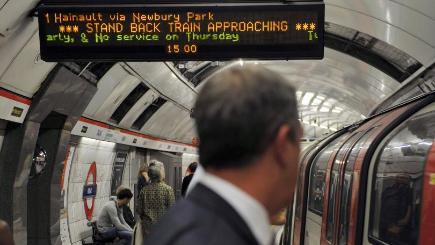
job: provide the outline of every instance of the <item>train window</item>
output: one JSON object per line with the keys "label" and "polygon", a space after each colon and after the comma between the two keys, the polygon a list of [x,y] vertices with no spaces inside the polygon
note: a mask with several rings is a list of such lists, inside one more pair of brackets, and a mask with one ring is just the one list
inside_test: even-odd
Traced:
{"label": "train window", "polygon": [[330,157],[332,153],[338,149],[341,144],[342,140],[348,135],[344,134],[334,140],[323,149],[319,153],[314,160],[312,166],[310,170],[309,187],[308,202],[308,209],[312,212],[321,216],[323,212],[323,200],[325,189],[325,179],[327,164]]}
{"label": "train window", "polygon": [[389,135],[386,142],[382,147],[374,169],[374,173],[373,190],[371,200],[369,231],[369,240],[375,243],[390,244],[416,244],[418,240],[420,213],[424,167],[428,153],[435,137],[435,104],[432,104],[410,118]]}
{"label": "train window", "polygon": [[[302,211],[302,206],[303,202],[302,199],[303,193],[302,195],[303,190],[302,185],[303,187],[303,181],[299,180],[304,174],[304,169],[302,166],[299,166],[298,171],[298,180],[296,186],[296,203],[295,207],[296,213],[300,214]],[[314,146],[311,146],[304,150],[303,151],[301,155],[303,156],[299,162],[300,165],[302,165],[305,161],[306,157],[308,156],[309,152]]]}
{"label": "train window", "polygon": [[349,223],[351,198],[352,194],[353,173],[355,162],[363,144],[371,134],[368,132],[372,131],[370,129],[355,145],[352,149],[345,163],[345,169],[341,196],[340,213],[339,241],[339,244],[347,244]]}
{"label": "train window", "polygon": [[354,134],[351,138],[347,140],[345,144],[341,147],[334,160],[331,173],[330,180],[329,185],[330,183],[328,202],[327,224],[326,231],[326,238],[328,241],[332,241],[334,229],[334,226],[337,224],[334,210],[336,202],[335,203],[336,198],[335,197],[337,194],[339,183],[340,178],[339,171],[343,159],[350,148],[356,139],[360,137],[362,133],[358,132],[359,133]]}

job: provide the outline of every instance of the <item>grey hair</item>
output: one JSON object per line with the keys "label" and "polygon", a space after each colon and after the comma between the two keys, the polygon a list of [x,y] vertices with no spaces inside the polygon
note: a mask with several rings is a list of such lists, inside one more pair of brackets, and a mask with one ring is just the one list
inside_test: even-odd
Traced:
{"label": "grey hair", "polygon": [[247,65],[243,66],[233,66],[216,73],[206,82],[199,95],[195,104],[194,116],[200,143],[199,145],[200,161],[205,168],[211,167],[218,168],[243,167],[251,162],[265,151],[281,126],[285,124],[291,125],[291,134],[288,138],[295,138],[296,130],[299,126],[297,104],[295,89],[282,76],[259,65]]}
{"label": "grey hair", "polygon": [[155,159],[152,159],[150,162],[149,167],[153,166],[160,170],[161,178],[161,180],[165,179],[165,167],[163,163],[164,162],[159,161]]}
{"label": "grey hair", "polygon": [[150,166],[148,170],[148,175],[152,183],[153,182],[160,182],[162,180],[162,176],[160,168],[156,166]]}

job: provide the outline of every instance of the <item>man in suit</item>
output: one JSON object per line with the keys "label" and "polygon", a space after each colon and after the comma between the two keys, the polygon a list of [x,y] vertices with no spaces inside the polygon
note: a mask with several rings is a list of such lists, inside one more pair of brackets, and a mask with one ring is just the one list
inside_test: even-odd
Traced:
{"label": "man in suit", "polygon": [[198,165],[196,162],[192,162],[188,167],[187,170],[188,174],[183,178],[182,185],[181,193],[184,198],[186,194],[189,186],[197,168],[197,164]]}
{"label": "man in suit", "polygon": [[297,166],[300,149],[299,145],[302,129],[298,120],[297,102],[294,88],[281,76],[258,65],[230,66],[212,76],[206,83],[198,96],[195,106],[194,117],[199,138],[199,151],[200,161],[205,170],[198,183],[187,197],[175,205],[154,228],[144,244],[157,245],[219,245],[269,245],[273,244],[269,218],[287,206],[292,198],[296,182]]}

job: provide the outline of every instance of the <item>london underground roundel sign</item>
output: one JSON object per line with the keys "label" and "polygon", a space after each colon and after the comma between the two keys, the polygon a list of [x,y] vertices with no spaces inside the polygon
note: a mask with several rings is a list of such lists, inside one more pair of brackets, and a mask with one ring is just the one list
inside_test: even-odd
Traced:
{"label": "london underground roundel sign", "polygon": [[83,198],[84,208],[86,216],[86,217],[90,222],[92,219],[95,202],[95,199],[97,191],[97,182],[96,177],[97,179],[96,163],[92,162],[88,171],[86,179],[85,184],[83,187]]}

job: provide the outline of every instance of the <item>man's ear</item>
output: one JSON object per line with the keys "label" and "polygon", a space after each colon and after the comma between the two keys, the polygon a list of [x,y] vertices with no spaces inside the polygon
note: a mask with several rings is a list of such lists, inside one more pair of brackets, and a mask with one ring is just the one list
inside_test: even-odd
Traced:
{"label": "man's ear", "polygon": [[291,134],[290,130],[293,130],[287,125],[282,125],[279,129],[273,142],[274,154],[276,161],[280,166],[282,168],[286,168],[286,164],[289,153],[288,150],[292,140],[289,140],[289,134]]}
{"label": "man's ear", "polygon": [[300,139],[303,135],[304,131],[302,125],[299,123],[295,123],[291,125],[293,126],[289,126],[288,139],[289,139],[294,143],[299,143],[300,141]]}

